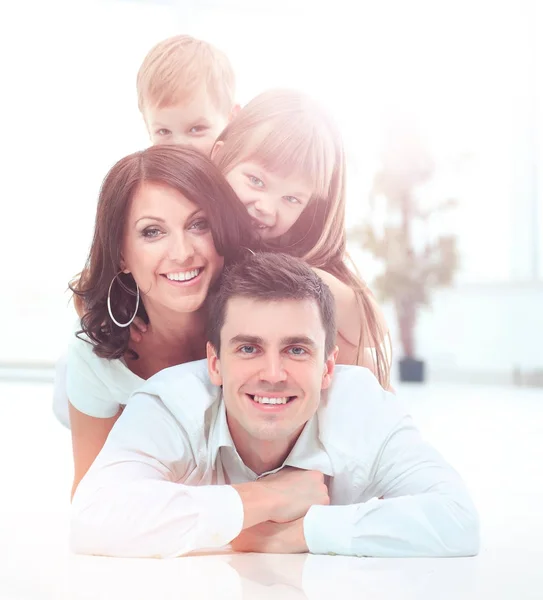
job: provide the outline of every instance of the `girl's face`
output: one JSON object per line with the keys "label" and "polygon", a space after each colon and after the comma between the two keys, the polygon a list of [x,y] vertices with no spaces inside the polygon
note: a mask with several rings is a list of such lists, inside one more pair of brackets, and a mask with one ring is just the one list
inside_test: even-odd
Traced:
{"label": "girl's face", "polygon": [[300,216],[310,200],[313,191],[307,182],[294,176],[285,177],[267,170],[256,162],[248,161],[239,163],[226,174],[226,179],[245,206],[261,238],[267,240],[279,237],[288,232]]}
{"label": "girl's face", "polygon": [[123,248],[123,268],[125,272],[131,272],[141,291],[147,310],[167,310],[186,313],[196,311],[203,305],[210,287],[223,268],[223,259],[216,251],[207,216],[197,205],[187,199],[178,191],[170,187],[150,182],[146,182],[139,186],[132,200],[127,219]]}

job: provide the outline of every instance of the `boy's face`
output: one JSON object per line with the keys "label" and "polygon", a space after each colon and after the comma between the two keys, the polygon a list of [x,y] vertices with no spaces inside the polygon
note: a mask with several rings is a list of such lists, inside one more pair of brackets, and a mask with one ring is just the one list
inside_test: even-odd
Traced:
{"label": "boy's face", "polygon": [[200,90],[176,105],[164,107],[156,107],[150,106],[144,110],[144,117],[151,141],[153,145],[166,144],[180,144],[192,146],[209,156],[215,140],[227,124],[231,116],[218,109],[204,88]]}

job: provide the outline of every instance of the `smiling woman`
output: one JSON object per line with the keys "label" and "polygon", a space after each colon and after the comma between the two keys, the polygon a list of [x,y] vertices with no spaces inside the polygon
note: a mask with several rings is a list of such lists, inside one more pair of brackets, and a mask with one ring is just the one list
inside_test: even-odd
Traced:
{"label": "smiling woman", "polygon": [[[247,213],[217,168],[198,151],[182,146],[155,146],[122,159],[113,167],[104,180],[98,204],[93,242],[85,268],[71,284],[81,315],[81,328],[68,349],[66,381],[75,464],[74,489],[98,453],[132,391],[161,369],[205,357],[205,301],[209,289],[225,265],[239,258],[252,243]],[[148,332],[136,351],[131,347],[129,325],[137,315],[148,324]]]}

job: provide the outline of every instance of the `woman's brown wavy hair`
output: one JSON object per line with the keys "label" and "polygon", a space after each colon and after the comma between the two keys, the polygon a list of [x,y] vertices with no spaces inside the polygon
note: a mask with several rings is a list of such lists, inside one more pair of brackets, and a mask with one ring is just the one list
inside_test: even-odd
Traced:
{"label": "woman's brown wavy hair", "polygon": [[[104,179],[99,196],[92,245],[83,271],[70,282],[69,287],[73,293],[76,304],[83,313],[80,330],[77,335],[85,334],[94,347],[94,352],[102,358],[115,359],[127,354],[136,359],[138,354],[128,348],[130,327],[120,328],[113,323],[107,310],[107,297],[111,281],[121,270],[121,258],[125,224],[134,193],[143,182],[152,182],[171,187],[204,210],[208,218],[216,250],[228,264],[241,258],[254,245],[252,227],[246,210],[217,167],[207,157],[191,147],[161,145],[131,154],[116,163]],[[111,301],[115,316],[121,323],[129,320],[135,308],[135,282],[131,274],[121,274],[118,279],[119,285],[114,285],[111,294]],[[137,314],[147,323],[149,321],[142,301]]]}

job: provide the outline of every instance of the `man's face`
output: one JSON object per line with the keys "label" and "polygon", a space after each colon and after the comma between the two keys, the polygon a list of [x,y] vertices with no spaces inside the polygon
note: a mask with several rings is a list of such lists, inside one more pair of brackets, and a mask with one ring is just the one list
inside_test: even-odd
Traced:
{"label": "man's face", "polygon": [[204,87],[190,97],[172,106],[160,107],[149,107],[145,109],[144,116],[151,141],[153,145],[166,144],[180,144],[192,146],[209,156],[215,140],[228,123],[230,115],[218,109]]}
{"label": "man's face", "polygon": [[309,300],[291,300],[269,301],[235,297],[228,301],[224,325],[221,331],[220,359],[216,354],[214,348],[208,343],[208,365],[212,383],[222,386],[229,427],[233,440],[250,437],[258,441],[277,442],[281,445],[296,439],[306,423],[315,413],[319,405],[322,390],[329,386],[335,363],[337,349],[325,357],[325,332],[316,302]]}

